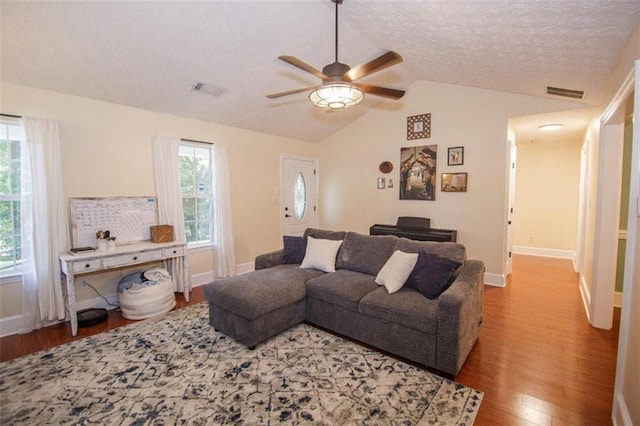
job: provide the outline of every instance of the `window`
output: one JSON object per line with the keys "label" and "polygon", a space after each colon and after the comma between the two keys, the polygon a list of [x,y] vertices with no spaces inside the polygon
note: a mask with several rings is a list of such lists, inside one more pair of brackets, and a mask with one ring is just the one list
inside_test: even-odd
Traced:
{"label": "window", "polygon": [[303,174],[299,171],[296,176],[294,181],[293,194],[293,206],[295,218],[299,221],[303,218],[305,213],[306,207],[306,183]]}
{"label": "window", "polygon": [[183,204],[185,232],[188,246],[193,247],[213,244],[213,232],[212,213],[213,202],[212,179],[212,145],[203,143],[183,142],[181,142],[179,153],[180,183]]}
{"label": "window", "polygon": [[0,124],[0,277],[18,275],[21,271],[21,264],[22,260],[21,249],[20,200],[21,196],[20,169],[20,145],[24,137],[22,128],[17,122],[9,122],[2,120]]}

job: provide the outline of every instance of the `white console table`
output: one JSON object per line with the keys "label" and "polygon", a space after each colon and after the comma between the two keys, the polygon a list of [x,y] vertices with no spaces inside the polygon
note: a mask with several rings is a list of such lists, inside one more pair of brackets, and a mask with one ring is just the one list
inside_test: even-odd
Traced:
{"label": "white console table", "polygon": [[118,246],[115,250],[82,254],[65,254],[60,256],[61,272],[65,279],[65,294],[67,309],[70,316],[73,337],[77,334],[78,325],[74,283],[76,275],[84,274],[104,270],[126,267],[137,264],[166,260],[182,256],[184,260],[184,274],[183,278],[185,283],[184,298],[189,301],[187,249],[186,243],[175,242],[161,243],[144,242],[134,244]]}

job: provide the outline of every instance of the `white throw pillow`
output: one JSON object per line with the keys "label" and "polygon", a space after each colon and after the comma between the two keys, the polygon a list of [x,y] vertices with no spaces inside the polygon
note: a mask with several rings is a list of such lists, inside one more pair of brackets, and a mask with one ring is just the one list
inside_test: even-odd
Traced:
{"label": "white throw pillow", "polygon": [[336,240],[318,239],[311,237],[307,237],[307,243],[305,255],[300,267],[303,268],[314,268],[326,272],[335,272],[335,265],[337,253],[342,243],[342,240]]}
{"label": "white throw pillow", "polygon": [[417,253],[407,253],[397,250],[396,250],[381,269],[376,277],[375,282],[380,285],[384,285],[390,295],[400,290],[410,275],[417,261],[418,255]]}

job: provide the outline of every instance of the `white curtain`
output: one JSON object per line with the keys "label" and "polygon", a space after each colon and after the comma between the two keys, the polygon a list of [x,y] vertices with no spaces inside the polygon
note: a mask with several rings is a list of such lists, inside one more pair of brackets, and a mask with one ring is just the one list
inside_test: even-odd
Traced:
{"label": "white curtain", "polygon": [[[179,156],[180,138],[174,138],[155,136],[153,140],[153,160],[154,164],[156,193],[158,201],[159,217],[161,224],[173,225],[174,230],[174,238],[178,241],[186,242],[182,201],[179,177]],[[174,284],[174,291],[180,292],[191,291],[191,282],[190,275],[185,273],[184,258],[172,258],[168,263]]]}
{"label": "white curtain", "polygon": [[234,276],[236,272],[233,237],[233,230],[231,208],[230,183],[229,172],[226,149],[224,145],[218,144],[214,144],[214,166],[213,181],[214,197],[213,210],[215,256],[216,272],[218,277]]}
{"label": "white curtain", "polygon": [[27,332],[40,327],[43,321],[61,320],[65,319],[65,305],[62,289],[59,255],[66,250],[68,225],[62,186],[61,145],[57,121],[44,119],[24,117],[22,120],[25,132],[25,139],[21,151],[21,217],[23,301],[23,312],[27,319],[21,332]]}

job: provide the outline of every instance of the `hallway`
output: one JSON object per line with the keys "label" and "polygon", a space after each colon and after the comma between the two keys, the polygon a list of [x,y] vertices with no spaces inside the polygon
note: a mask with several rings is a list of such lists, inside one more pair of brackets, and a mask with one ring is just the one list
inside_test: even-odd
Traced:
{"label": "hallway", "polygon": [[596,329],[588,324],[578,287],[578,274],[574,272],[571,260],[521,255],[515,255],[514,272],[505,288],[485,286],[484,303],[484,323],[480,338],[456,380],[485,392],[476,425],[512,425],[516,424],[555,425],[606,425],[611,424],[611,417],[619,326],[620,310],[616,308],[613,330]]}

